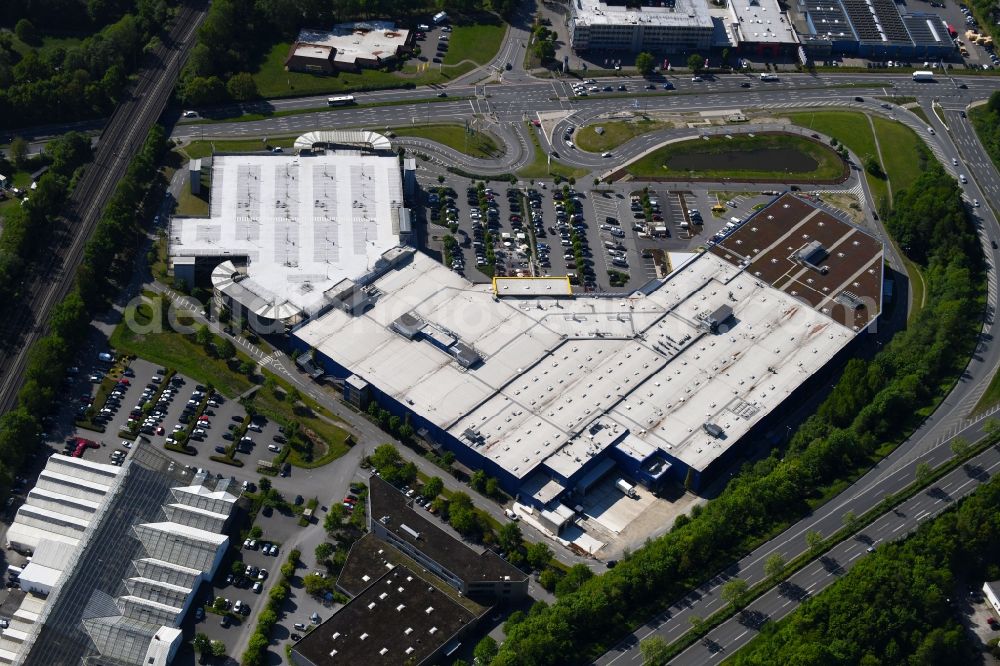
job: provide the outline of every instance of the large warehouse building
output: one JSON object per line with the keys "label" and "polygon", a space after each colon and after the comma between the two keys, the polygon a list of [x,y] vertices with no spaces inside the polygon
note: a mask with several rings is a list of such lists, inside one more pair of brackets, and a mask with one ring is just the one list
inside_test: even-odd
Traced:
{"label": "large warehouse building", "polygon": [[209,275],[218,302],[246,315],[257,328],[297,323],[324,311],[345,291],[367,283],[392,264],[394,250],[409,231],[409,214],[404,205],[399,161],[386,138],[373,132],[343,131],[306,134],[297,141],[298,155],[264,154],[215,155],[212,160],[212,179],[209,218],[175,217],[170,223],[169,252],[175,279],[191,285],[204,282]]}
{"label": "large warehouse building", "polygon": [[0,635],[0,664],[43,666],[89,663],[122,666],[166,666],[184,639],[180,626],[201,582],[214,576],[229,543],[225,531],[239,491],[226,480],[195,475],[142,440],[136,442],[122,467],[56,454],[51,457],[8,531],[8,546],[33,556],[19,576],[25,594],[9,625]]}
{"label": "large warehouse building", "polygon": [[370,396],[391,410],[408,415],[414,427],[473,469],[483,469],[524,502],[546,511],[567,494],[582,493],[617,468],[650,488],[670,479],[698,490],[739,448],[739,442],[874,321],[881,309],[882,245],[874,237],[788,194],[755,215],[719,243],[638,292],[617,297],[572,296],[544,280],[535,291],[523,280],[476,286],[420,253],[372,283],[365,309],[334,310],[295,331],[295,345],[316,350],[314,360],[344,381],[347,398],[360,405]]}

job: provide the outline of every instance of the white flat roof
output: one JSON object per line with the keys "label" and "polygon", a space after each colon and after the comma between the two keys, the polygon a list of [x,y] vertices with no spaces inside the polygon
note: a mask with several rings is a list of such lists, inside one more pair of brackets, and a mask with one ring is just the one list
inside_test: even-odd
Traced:
{"label": "white flat roof", "polygon": [[233,281],[254,304],[254,312],[282,318],[298,312],[313,313],[327,304],[326,291],[345,278],[358,279],[372,271],[384,253],[399,244],[398,219],[403,200],[399,163],[396,157],[348,151],[303,157],[288,155],[223,155],[213,158],[210,214],[209,218],[173,218],[169,232],[171,257],[247,258],[246,274]]}
{"label": "white flat roof", "polygon": [[707,3],[703,0],[676,0],[674,7],[662,7],[644,6],[640,8],[622,5],[610,5],[600,0],[572,0],[572,12],[577,25],[618,25],[689,26],[700,27],[712,29],[713,24]]}
{"label": "white flat roof", "polygon": [[[607,430],[592,438],[584,431],[604,413],[639,439],[700,471],[740,438],[854,337],[854,332],[788,294],[780,292],[711,253],[701,254],[673,272],[660,288],[648,295],[598,298],[494,300],[491,286],[473,284],[418,252],[411,263],[382,277],[375,284],[381,294],[373,309],[358,317],[334,310],[297,331],[299,338],[522,479],[542,464],[567,478],[614,441]],[[409,339],[389,328],[393,321],[410,312],[477,350],[483,362],[467,370],[428,339]],[[724,305],[732,307],[733,317],[720,333],[706,331],[700,320]],[[716,440],[702,429],[707,422],[723,428],[725,437]]]}
{"label": "white flat roof", "polygon": [[[335,60],[353,64],[358,59],[373,60],[391,58],[395,57],[399,48],[405,46],[409,34],[408,30],[396,28],[390,24],[375,22],[370,24],[339,24],[330,31],[304,29],[300,31],[297,41],[303,43],[330,47],[336,50]],[[325,59],[327,54],[318,56]],[[306,58],[311,55],[305,52]]]}
{"label": "white flat roof", "polygon": [[763,43],[798,44],[797,35],[786,13],[782,12],[777,0],[731,0],[729,7],[730,23],[734,31],[736,39],[741,43]]}

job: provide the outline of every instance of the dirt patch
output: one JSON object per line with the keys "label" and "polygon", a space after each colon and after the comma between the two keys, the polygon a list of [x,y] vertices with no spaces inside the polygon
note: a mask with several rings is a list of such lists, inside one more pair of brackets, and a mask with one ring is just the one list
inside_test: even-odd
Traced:
{"label": "dirt patch", "polygon": [[863,224],[865,217],[864,213],[856,196],[848,193],[820,193],[819,197],[822,201],[843,211],[848,215],[852,223],[859,225]]}

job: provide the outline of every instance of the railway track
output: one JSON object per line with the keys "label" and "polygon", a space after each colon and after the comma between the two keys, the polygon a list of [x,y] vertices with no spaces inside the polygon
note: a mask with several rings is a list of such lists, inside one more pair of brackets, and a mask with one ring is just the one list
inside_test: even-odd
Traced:
{"label": "railway track", "polygon": [[2,326],[4,346],[0,351],[0,414],[16,407],[17,394],[22,384],[31,345],[45,334],[51,309],[66,296],[73,286],[76,272],[83,258],[84,249],[119,181],[123,177],[132,158],[136,155],[148,132],[165,108],[207,7],[205,0],[192,0],[181,4],[175,22],[163,43],[148,57],[128,100],[118,105],[99,137],[94,160],[87,168],[68,201],[59,228],[55,231],[48,258],[35,260],[23,292],[22,303]]}

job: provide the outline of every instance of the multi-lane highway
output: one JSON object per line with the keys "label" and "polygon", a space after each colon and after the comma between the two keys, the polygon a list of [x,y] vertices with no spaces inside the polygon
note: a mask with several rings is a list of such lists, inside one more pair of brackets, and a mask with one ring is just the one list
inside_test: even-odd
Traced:
{"label": "multi-lane highway", "polygon": [[31,345],[43,335],[50,310],[71,290],[77,268],[82,260],[84,247],[114,190],[149,131],[161,114],[170,96],[196,30],[204,15],[205,5],[202,0],[192,0],[180,6],[175,23],[161,45],[149,55],[128,100],[119,105],[102,132],[95,151],[95,158],[72,193],[66,212],[66,220],[49,254],[33,271],[25,288],[23,307],[15,309],[15,316],[3,323],[2,333],[7,343],[0,352],[0,414],[14,407]]}

